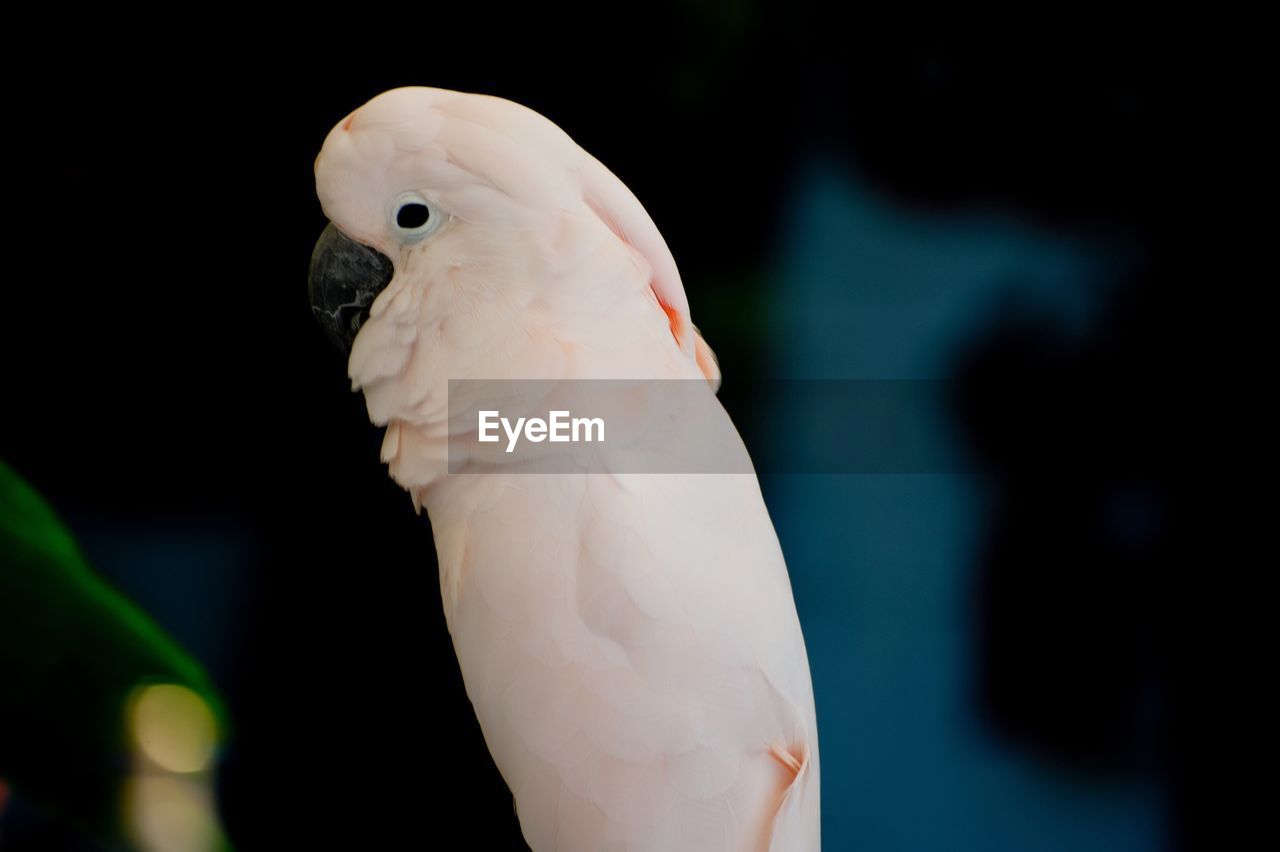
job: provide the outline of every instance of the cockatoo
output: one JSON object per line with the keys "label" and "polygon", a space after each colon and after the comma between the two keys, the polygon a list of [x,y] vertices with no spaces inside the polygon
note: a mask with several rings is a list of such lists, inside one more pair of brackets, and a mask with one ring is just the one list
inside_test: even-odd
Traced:
{"label": "cockatoo", "polygon": [[697,473],[450,471],[450,379],[697,379],[714,405],[720,369],[695,328],[673,256],[648,213],[620,179],[541,114],[502,98],[413,86],[382,93],[347,116],[330,131],[315,164],[317,195],[330,222],[312,256],[310,289],[314,313],[336,342],[350,349],[348,372],[374,424],[387,426],[381,453],[391,475],[429,515],[437,548],[444,612],[468,695],[495,763],[512,791],[523,835],[532,850],[811,851],[820,849],[818,740],[809,666],[786,566],[754,472]]}

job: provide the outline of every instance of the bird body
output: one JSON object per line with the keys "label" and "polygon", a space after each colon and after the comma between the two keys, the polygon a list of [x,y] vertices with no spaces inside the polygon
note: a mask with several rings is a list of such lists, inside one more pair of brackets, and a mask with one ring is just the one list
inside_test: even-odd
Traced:
{"label": "bird body", "polygon": [[331,132],[316,163],[318,193],[327,214],[346,240],[387,257],[393,272],[368,303],[368,316],[334,332],[352,339],[349,372],[375,423],[388,426],[381,454],[395,480],[429,513],[437,547],[444,610],[467,691],[494,760],[512,791],[525,838],[534,850],[818,850],[819,776],[815,710],[806,653],[783,557],[753,472],[664,473],[614,469],[597,472],[531,473],[498,468],[472,473],[449,441],[463,425],[450,416],[450,380],[696,380],[735,452],[746,452],[713,393],[720,374],[709,349],[693,327],[675,262],[648,214],[621,181],[544,117],[508,100],[411,87],[384,93],[350,115]]}

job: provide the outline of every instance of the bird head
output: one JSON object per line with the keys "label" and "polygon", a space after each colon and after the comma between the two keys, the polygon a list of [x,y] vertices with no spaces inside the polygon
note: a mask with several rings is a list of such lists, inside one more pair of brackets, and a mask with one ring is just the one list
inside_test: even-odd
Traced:
{"label": "bird head", "polygon": [[669,249],[643,206],[617,177],[546,117],[502,98],[413,86],[384,92],[343,118],[327,136],[315,164],[317,194],[330,223],[318,242],[311,261],[310,292],[314,314],[331,339],[350,353],[348,368],[354,387],[363,390],[373,423],[397,421],[421,427],[442,419],[449,379],[718,378],[713,358],[692,327],[685,293]]}

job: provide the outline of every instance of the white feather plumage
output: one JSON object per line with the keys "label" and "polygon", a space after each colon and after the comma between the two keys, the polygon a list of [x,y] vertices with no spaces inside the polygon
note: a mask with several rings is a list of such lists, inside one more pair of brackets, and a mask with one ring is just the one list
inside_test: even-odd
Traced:
{"label": "white feather plumage", "polygon": [[[430,515],[439,557],[442,600],[467,691],[494,759],[514,794],[523,832],[534,850],[763,850],[810,852],[819,848],[819,778],[816,724],[807,658],[783,559],[754,474],[445,475],[448,379],[719,378],[710,351],[695,333],[675,264],[656,227],[627,187],[547,119],[508,100],[415,87],[381,94],[334,127],[316,163],[318,193],[328,216],[342,231],[391,257],[396,272],[353,344],[348,370],[374,422],[388,427],[381,454],[392,475]],[[386,225],[386,204],[407,188],[420,192],[451,219],[422,243],[400,245]]]}

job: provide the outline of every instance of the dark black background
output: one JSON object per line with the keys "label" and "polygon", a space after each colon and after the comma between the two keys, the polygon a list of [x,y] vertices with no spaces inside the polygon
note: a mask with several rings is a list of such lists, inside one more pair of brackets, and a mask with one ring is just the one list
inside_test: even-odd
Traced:
{"label": "dark black background", "polygon": [[[781,187],[796,158],[815,146],[840,152],[890,194],[930,210],[993,203],[1057,227],[1122,232],[1140,259],[1094,338],[1071,348],[1028,322],[994,320],[988,340],[957,367],[957,408],[997,494],[974,603],[984,612],[981,708],[994,727],[1083,772],[1161,771],[1171,780],[1181,844],[1225,828],[1208,817],[1211,801],[1231,798],[1233,779],[1204,769],[1221,755],[1206,697],[1225,689],[1201,625],[1214,582],[1187,570],[1200,556],[1184,494],[1199,482],[1184,430],[1197,421],[1186,390],[1214,380],[1216,342],[1229,337],[1245,284],[1204,266],[1217,212],[1202,201],[1217,179],[1200,134],[1223,106],[1204,70],[1207,55],[1144,30],[1118,32],[1110,21],[1063,21],[977,37],[948,28],[942,35],[819,14],[789,3],[592,10],[581,16],[537,10],[452,17],[430,7],[324,15],[307,31],[198,16],[134,27],[118,18],[75,34],[49,31],[8,111],[10,250],[30,264],[5,282],[2,349],[7,376],[0,453],[62,509],[158,519],[199,515],[234,518],[253,532],[259,563],[233,626],[236,665],[219,677],[235,729],[219,778],[223,818],[241,848],[521,848],[509,796],[487,757],[459,677],[440,609],[431,530],[376,462],[380,439],[346,380],[344,360],[312,323],[304,286],[310,249],[325,222],[314,197],[311,164],[329,127],[372,94],[400,84],[425,84],[503,95],[544,112],[633,186],[660,226],[683,270],[695,316],[717,345],[726,372],[750,373],[752,351],[698,307],[726,296],[696,282],[728,281],[760,264],[767,237],[786,218]],[[1106,524],[1106,506],[1134,495],[1154,513],[1150,531],[1135,544]],[[991,388],[1030,379],[1052,389],[1014,410]],[[1048,479],[1039,473],[1046,454],[1083,463]],[[1141,698],[1151,683],[1160,697],[1154,722]],[[1137,380],[1143,393],[1124,392],[1117,378]],[[1089,623],[1088,643],[1064,641]]]}

